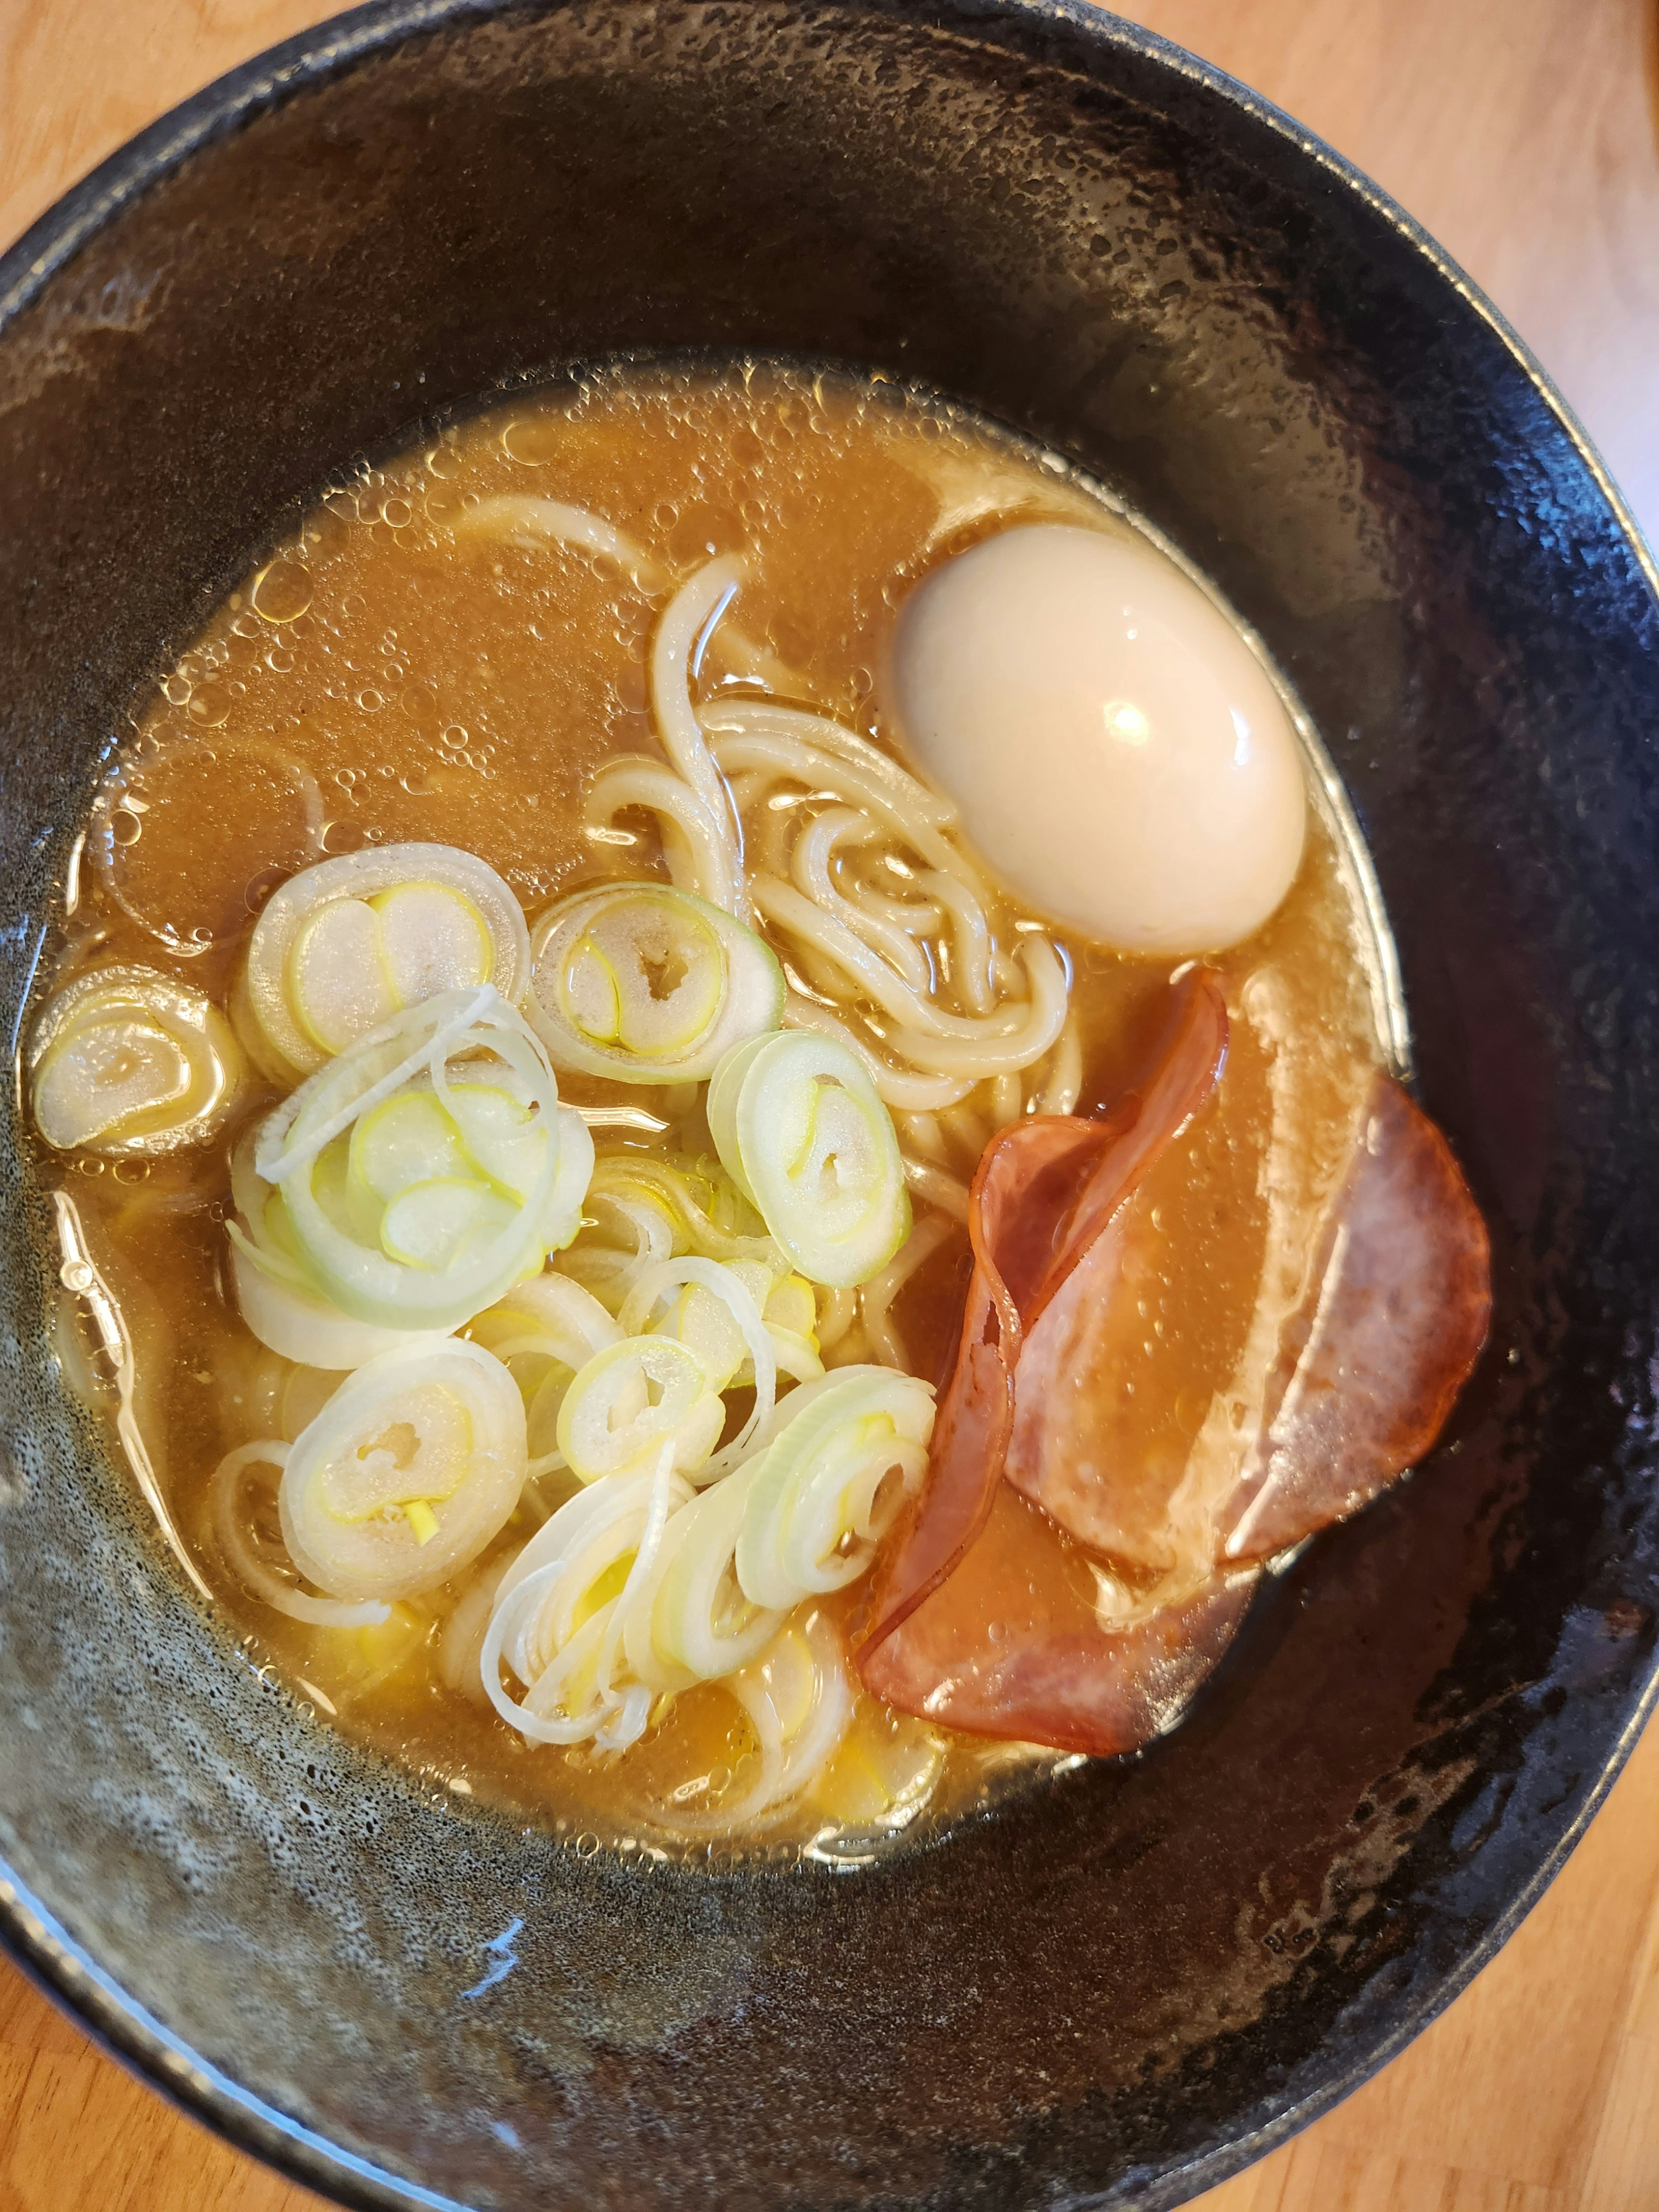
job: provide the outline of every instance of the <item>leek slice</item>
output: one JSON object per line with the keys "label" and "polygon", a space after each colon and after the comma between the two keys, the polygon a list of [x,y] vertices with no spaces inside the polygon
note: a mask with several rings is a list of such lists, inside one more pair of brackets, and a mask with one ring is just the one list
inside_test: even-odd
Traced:
{"label": "leek slice", "polygon": [[562,1400],[556,1424],[557,1445],[568,1466],[585,1484],[616,1473],[673,1441],[672,1466],[684,1474],[708,1460],[725,1423],[725,1406],[695,1351],[671,1338],[653,1335],[624,1338],[595,1354],[575,1375]]}
{"label": "leek slice", "polygon": [[203,993],[149,968],[114,964],[82,974],[52,996],[34,1028],[28,1054],[35,1124],[46,1142],[58,1150],[88,1150],[114,1156],[161,1154],[203,1144],[219,1131],[233,1109],[246,1078],[245,1057],[228,1024]]}
{"label": "leek slice", "polygon": [[544,1273],[519,1284],[469,1324],[469,1335],[504,1361],[518,1384],[526,1405],[532,1477],[561,1469],[567,1464],[556,1442],[556,1417],[571,1380],[595,1353],[620,1340],[623,1331],[604,1307],[579,1285],[556,1273]]}
{"label": "leek slice", "polygon": [[543,915],[531,939],[530,989],[525,1009],[557,1067],[636,1084],[704,1081],[730,1047],[781,1022],[787,992],[782,971],[772,951],[746,926],[690,892],[661,884],[629,882],[578,892]]}
{"label": "leek slice", "polygon": [[231,1450],[220,1462],[210,1484],[215,1531],[223,1559],[246,1589],[280,1613],[311,1626],[349,1630],[383,1626],[389,1618],[388,1606],[375,1601],[350,1604],[336,1598],[313,1596],[280,1571],[293,1565],[279,1553],[264,1556],[251,1527],[246,1492],[249,1473],[263,1468],[267,1477],[282,1475],[291,1453],[287,1442],[264,1439]]}
{"label": "leek slice", "polygon": [[688,1254],[729,1265],[759,1262],[773,1275],[782,1274],[787,1265],[765,1231],[765,1224],[717,1162],[631,1152],[607,1153],[596,1161],[584,1203],[586,1226],[560,1261],[561,1270],[581,1283],[611,1311],[617,1312],[638,1280],[649,1268]]}
{"label": "leek slice", "polygon": [[905,1500],[916,1493],[925,1473],[935,1414],[932,1385],[884,1367],[842,1368],[793,1413],[794,1398],[781,1407],[781,1422],[763,1454],[745,1472],[750,1489],[743,1527],[736,1548],[736,1571],[745,1594],[755,1604],[785,1608],[810,1594],[828,1594],[866,1572],[878,1545]]}
{"label": "leek slice", "polygon": [[259,915],[232,1000],[232,1016],[258,1065],[278,1082],[308,1074],[401,1012],[447,990],[493,984],[510,1005],[521,996],[529,972],[529,940],[521,909],[507,885],[483,860],[456,848],[424,842],[373,848],[326,860],[301,872],[275,892]]}
{"label": "leek slice", "polygon": [[840,1747],[853,1717],[854,1698],[839,1632],[821,1610],[814,1608],[803,1622],[791,1617],[759,1655],[724,1680],[723,1686],[745,1714],[755,1741],[759,1770],[750,1787],[735,1798],[723,1796],[692,1810],[686,1806],[685,1784],[660,1808],[666,1824],[696,1832],[750,1829],[775,1818],[819,1780]]}
{"label": "leek slice", "polygon": [[[691,1493],[673,1470],[671,1439],[661,1445],[648,1471],[603,1478],[561,1507],[513,1562],[501,1579],[479,1658],[483,1690],[502,1718],[533,1742],[571,1743],[593,1737],[610,1748],[623,1748],[642,1735],[659,1688],[631,1671],[623,1650],[623,1629],[653,1568],[665,1529],[684,1509]],[[521,1705],[506,1696],[499,1678],[503,1661],[528,1688]]]}
{"label": "leek slice", "polygon": [[643,1584],[623,1627],[623,1642],[629,1665],[641,1680],[670,1691],[732,1673],[757,1656],[781,1626],[783,1612],[757,1607],[740,1585],[734,1560],[749,1498],[750,1476],[746,1468],[711,1486],[668,1522],[651,1575]]}
{"label": "leek slice", "polygon": [[808,1031],[789,1031],[739,1047],[711,1082],[708,1110],[711,1133],[728,1174],[751,1195],[772,1236],[805,1278],[832,1288],[853,1287],[880,1271],[908,1235],[912,1215],[892,1119],[860,1061],[838,1041]]}
{"label": "leek slice", "polygon": [[241,1174],[238,1248],[264,1271],[375,1328],[447,1333],[495,1301],[517,1278],[539,1272],[547,1253],[575,1236],[593,1158],[592,1139],[580,1115],[558,1104],[556,1082],[540,1043],[489,985],[440,994],[368,1034],[304,1084],[258,1130],[252,1164]]}
{"label": "leek slice", "polygon": [[[701,1468],[700,1484],[717,1480],[740,1462],[757,1432],[771,1419],[775,1401],[776,1357],[757,1302],[750,1286],[731,1268],[696,1256],[667,1261],[648,1272],[635,1286],[618,1318],[623,1328],[635,1327],[649,1315],[665,1292],[684,1283],[725,1309],[749,1356],[756,1393],[753,1408],[733,1441]],[[737,1370],[726,1367],[725,1343],[719,1340],[706,1352],[682,1332],[674,1340],[689,1345],[703,1366],[712,1389],[718,1392]],[[693,1307],[692,1324],[702,1334],[714,1317]]]}
{"label": "leek slice", "polygon": [[512,1516],[525,1482],[526,1462],[525,1418],[519,1391],[503,1364],[481,1347],[453,1338],[403,1345],[365,1364],[344,1382],[290,1449],[283,1475],[278,1504],[284,1541],[295,1568],[319,1589],[347,1601],[403,1599],[441,1583],[476,1559]]}
{"label": "leek slice", "polygon": [[239,1308],[253,1336],[271,1350],[302,1365],[353,1370],[409,1340],[409,1331],[380,1327],[353,1319],[313,1289],[299,1269],[283,1268],[276,1256],[253,1242],[240,1222],[230,1224],[232,1278]]}

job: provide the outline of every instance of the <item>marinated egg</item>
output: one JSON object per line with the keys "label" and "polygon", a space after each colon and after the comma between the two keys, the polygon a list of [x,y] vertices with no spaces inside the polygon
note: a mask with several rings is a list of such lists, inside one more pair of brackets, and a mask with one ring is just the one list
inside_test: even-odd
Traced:
{"label": "marinated egg", "polygon": [[892,672],[904,738],[921,771],[960,806],[963,829],[1016,894],[1049,917],[1120,949],[1185,956],[1223,948],[1251,935],[1276,909],[1297,873],[1305,827],[1305,794],[1296,736],[1282,701],[1257,658],[1215,604],[1154,546],[1066,524],[1012,528],[954,558],[927,578],[903,605],[897,627]]}

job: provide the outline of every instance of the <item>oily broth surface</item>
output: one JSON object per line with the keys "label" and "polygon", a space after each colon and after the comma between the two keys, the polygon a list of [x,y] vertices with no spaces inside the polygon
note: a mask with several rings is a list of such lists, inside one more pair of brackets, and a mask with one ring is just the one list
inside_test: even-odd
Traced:
{"label": "oily broth surface", "polygon": [[[255,913],[279,881],[319,854],[411,839],[460,845],[497,868],[530,912],[603,872],[657,870],[653,845],[596,853],[581,827],[584,780],[611,750],[653,750],[644,678],[653,602],[613,562],[566,546],[464,538],[451,526],[470,505],[502,492],[546,495],[602,514],[679,576],[714,552],[748,556],[743,628],[791,671],[793,696],[883,740],[878,678],[897,602],[928,567],[1017,518],[1125,528],[1082,484],[963,414],[855,381],[747,365],[724,374],[632,368],[500,408],[331,491],[274,561],[231,598],[141,713],[89,821],[57,980],[89,962],[142,961],[225,999]],[[1379,1053],[1366,937],[1331,825],[1315,806],[1299,880],[1264,931],[1218,959],[1234,1028],[1224,1078],[1184,1142],[1171,1147],[1134,1200],[1151,1257],[1124,1308],[1099,1414],[1125,1504],[1125,1585],[1157,1579],[1159,1527],[1199,1510],[1284,1316],[1297,1300],[1318,1209],[1334,1182]],[[297,1431],[325,1386],[255,1343],[228,1296],[225,1224],[230,1145],[155,1163],[48,1156],[132,1340],[134,1412],[177,1534],[258,1664],[270,1664],[344,1729],[468,1794],[606,1844],[703,1850],[653,1828],[641,1793],[743,1765],[745,1741],[728,1698],[697,1690],[622,1761],[531,1745],[441,1679],[442,1605],[398,1606],[386,1628],[350,1635],[304,1628],[252,1600],[222,1565],[207,1519],[207,1482],[222,1453],[252,1438]],[[1085,1062],[1080,1111],[1109,1103],[1164,988],[1170,967],[1070,942]],[[761,1842],[787,1851],[839,1821],[855,1858],[894,1723],[862,1696],[853,1732],[816,1796]],[[954,1232],[900,1295],[894,1314],[916,1372],[944,1379],[966,1278],[966,1237]],[[951,1736],[927,1822],[985,1799],[1007,1773],[1054,1757]],[[60,1340],[71,1380],[108,1401],[107,1359],[89,1355],[69,1293]],[[733,682],[715,632],[700,673],[705,694]],[[965,1173],[977,1138],[971,1101],[952,1134]],[[231,1139],[274,1100],[252,1096]],[[562,1085],[580,1103],[606,1086]]]}

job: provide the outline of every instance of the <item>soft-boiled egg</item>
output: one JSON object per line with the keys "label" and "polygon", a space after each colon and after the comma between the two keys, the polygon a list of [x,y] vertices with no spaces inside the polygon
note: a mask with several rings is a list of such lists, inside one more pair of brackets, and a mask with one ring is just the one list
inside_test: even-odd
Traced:
{"label": "soft-boiled egg", "polygon": [[925,579],[900,610],[892,665],[902,733],[919,768],[959,807],[963,830],[1015,894],[1047,918],[1124,950],[1180,956],[1220,949],[1252,934],[1276,909],[1297,874],[1304,843],[1306,799],[1297,742],[1284,703],[1256,656],[1217,605],[1152,544],[1079,526],[1048,524],[1013,527],[956,556]]}

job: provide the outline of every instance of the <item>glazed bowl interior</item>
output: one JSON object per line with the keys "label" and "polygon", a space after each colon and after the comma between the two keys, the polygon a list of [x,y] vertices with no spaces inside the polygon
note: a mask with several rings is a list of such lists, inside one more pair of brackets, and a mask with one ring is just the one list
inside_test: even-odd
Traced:
{"label": "glazed bowl interior", "polygon": [[234,1647],[167,1553],[128,1467],[65,1390],[45,1328],[58,1287],[50,1193],[7,1095],[0,1283],[0,1831],[9,1940],[154,2077],[297,2174],[362,2201],[507,2207],[976,2207],[1181,2202],[1340,2094],[1425,2021],[1498,1943],[1570,1846],[1640,1723],[1654,1660],[1653,1383],[1659,1182],[1651,1171],[1659,1031],[1659,624],[1644,561],[1609,491],[1526,359],[1399,214],[1268,109],[1112,18],[1054,5],[576,0],[367,9],[225,82],[116,158],[0,264],[0,979],[15,1042],[97,769],[140,689],[332,471],[553,367],[635,350],[782,354],[915,379],[1053,445],[1116,488],[1220,585],[1301,691],[1364,825],[1398,943],[1422,1097],[1449,1133],[1492,1228],[1498,1304],[1491,1347],[1441,1446],[1413,1480],[1298,1561],[1183,1727],[1133,1761],[1093,1764],[940,1842],[849,1878],[820,1869],[642,1869],[507,1822],[354,1750]]}

